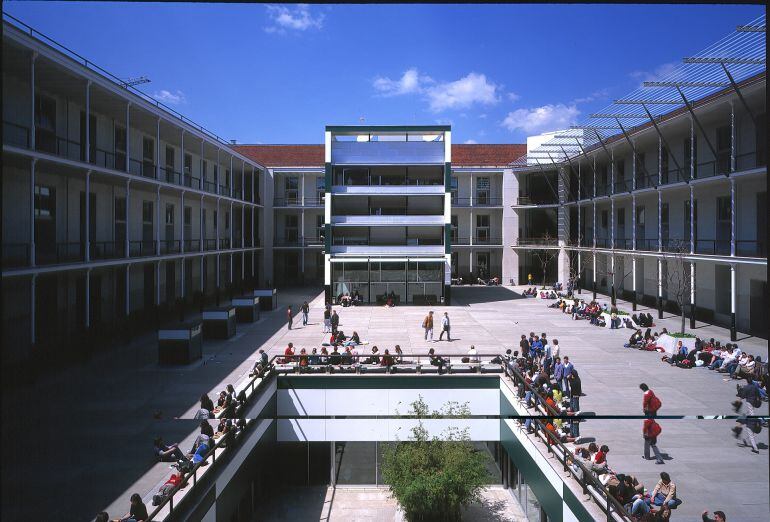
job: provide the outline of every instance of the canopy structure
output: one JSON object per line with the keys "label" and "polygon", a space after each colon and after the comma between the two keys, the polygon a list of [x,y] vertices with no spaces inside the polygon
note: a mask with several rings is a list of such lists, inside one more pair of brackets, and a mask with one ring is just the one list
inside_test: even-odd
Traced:
{"label": "canopy structure", "polygon": [[745,104],[740,85],[748,80],[766,75],[766,16],[762,15],[748,24],[737,27],[735,31],[693,56],[683,58],[682,63],[663,77],[653,81],[645,81],[640,87],[596,113],[592,114],[583,122],[567,130],[556,132],[554,136],[509,164],[515,169],[553,167],[590,150],[603,147],[606,142],[630,133],[639,127],[649,125],[655,126],[665,116],[678,111],[692,112],[693,103],[728,89],[733,90],[752,119],[755,117]]}

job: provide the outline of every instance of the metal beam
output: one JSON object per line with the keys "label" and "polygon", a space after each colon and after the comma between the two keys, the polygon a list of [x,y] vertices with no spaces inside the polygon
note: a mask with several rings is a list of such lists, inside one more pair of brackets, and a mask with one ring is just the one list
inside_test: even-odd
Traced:
{"label": "metal beam", "polygon": [[679,82],[673,81],[647,81],[643,82],[643,87],[724,87],[729,86],[729,83],[723,82],[695,81],[683,81]]}
{"label": "metal beam", "polygon": [[677,100],[661,100],[639,99],[634,100],[632,99],[626,100],[620,99],[615,101],[612,103],[619,104],[626,104],[639,105],[646,104],[650,105],[654,104],[663,105],[681,105],[681,102]]}
{"label": "metal beam", "polygon": [[[634,161],[635,161],[637,153],[636,149],[634,144],[626,132],[619,120],[617,120],[618,124],[621,128],[623,134],[626,140],[632,149]],[[641,166],[644,173],[646,177],[649,177],[649,173],[642,162]],[[614,186],[613,191],[614,193]],[[634,170],[635,173],[635,167]],[[634,182],[635,184],[635,179]]]}
{"label": "metal beam", "polygon": [[580,129],[595,130],[617,130],[620,128],[613,126],[570,126],[570,128]]}
{"label": "metal beam", "polygon": [[741,26],[737,26],[736,31],[739,32],[766,32],[766,26],[753,26],[739,25]]}
{"label": "metal beam", "polygon": [[720,63],[723,69],[729,80],[731,86],[736,93],[740,100],[746,111],[749,115],[756,129],[757,126],[757,122],[755,117],[753,113],[750,109],[740,90],[733,77],[729,71],[724,63]]}
{"label": "metal beam", "polygon": [[742,64],[747,64],[762,65],[766,63],[766,59],[745,58],[725,57],[687,57],[683,59],[683,63],[698,63],[717,64],[721,63]]}
{"label": "metal beam", "polygon": [[602,113],[589,114],[589,118],[598,118],[619,119],[617,118],[624,119],[646,119],[645,115],[626,115],[622,114]]}
{"label": "metal beam", "polygon": [[674,162],[678,170],[682,170],[676,159],[675,154],[672,153],[670,148],[654,118],[650,112],[644,104],[643,107],[656,131],[663,144],[668,152],[670,152],[669,156]]}
{"label": "metal beam", "polygon": [[701,132],[703,137],[712,153],[715,161],[719,160],[715,149],[708,138],[708,135],[695,114],[690,104],[686,98],[684,94],[678,86],[677,89],[685,105]]}

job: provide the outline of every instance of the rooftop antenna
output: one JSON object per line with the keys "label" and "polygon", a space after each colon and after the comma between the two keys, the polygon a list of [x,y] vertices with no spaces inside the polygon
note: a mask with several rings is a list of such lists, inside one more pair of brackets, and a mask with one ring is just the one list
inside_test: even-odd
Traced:
{"label": "rooftop antenna", "polygon": [[152,81],[145,76],[141,76],[139,77],[129,78],[123,81],[123,87],[131,87],[142,84],[149,83]]}

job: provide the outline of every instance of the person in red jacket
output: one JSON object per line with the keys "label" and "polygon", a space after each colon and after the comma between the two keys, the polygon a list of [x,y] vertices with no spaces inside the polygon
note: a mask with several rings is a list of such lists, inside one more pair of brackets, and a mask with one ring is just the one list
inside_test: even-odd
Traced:
{"label": "person in red jacket", "polygon": [[645,383],[641,383],[639,387],[644,393],[642,406],[644,415],[650,417],[656,417],[658,411],[662,405],[660,400],[654,393]]}
{"label": "person in red jacket", "polygon": [[644,453],[643,458],[646,460],[651,460],[650,454],[650,447],[653,450],[657,464],[664,464],[662,456],[657,446],[657,439],[662,431],[661,426],[652,418],[648,418],[644,420],[642,434],[643,432],[644,444]]}
{"label": "person in red jacket", "polygon": [[284,364],[287,364],[293,362],[294,358],[291,356],[294,356],[295,352],[294,351],[293,343],[290,342],[286,348],[284,354],[286,356],[283,361]]}

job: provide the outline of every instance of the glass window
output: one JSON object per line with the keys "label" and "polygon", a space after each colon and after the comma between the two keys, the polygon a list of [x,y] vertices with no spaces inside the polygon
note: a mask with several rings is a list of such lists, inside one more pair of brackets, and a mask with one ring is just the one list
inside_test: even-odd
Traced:
{"label": "glass window", "polygon": [[35,208],[34,212],[36,221],[41,219],[50,220],[55,217],[55,188],[46,186],[35,185]]}

